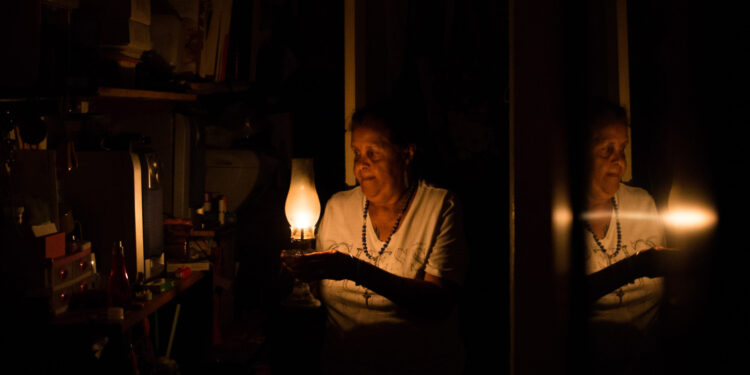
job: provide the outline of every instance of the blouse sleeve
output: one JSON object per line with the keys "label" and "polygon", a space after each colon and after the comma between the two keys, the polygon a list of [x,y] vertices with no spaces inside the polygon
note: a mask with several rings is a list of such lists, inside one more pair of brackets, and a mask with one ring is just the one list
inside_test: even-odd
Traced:
{"label": "blouse sleeve", "polygon": [[462,212],[460,204],[454,195],[448,194],[444,200],[437,223],[438,228],[436,239],[432,248],[425,267],[425,272],[431,275],[435,276],[458,283],[462,283],[464,278],[466,263],[467,252],[463,228],[463,223]]}

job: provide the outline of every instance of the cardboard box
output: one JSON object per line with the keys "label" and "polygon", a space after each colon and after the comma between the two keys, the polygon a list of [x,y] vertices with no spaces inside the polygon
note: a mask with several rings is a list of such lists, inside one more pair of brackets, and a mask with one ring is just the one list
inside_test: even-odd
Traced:
{"label": "cardboard box", "polygon": [[38,237],[34,246],[44,254],[44,258],[53,259],[65,256],[66,240],[64,232],[59,232],[51,234],[42,237]]}

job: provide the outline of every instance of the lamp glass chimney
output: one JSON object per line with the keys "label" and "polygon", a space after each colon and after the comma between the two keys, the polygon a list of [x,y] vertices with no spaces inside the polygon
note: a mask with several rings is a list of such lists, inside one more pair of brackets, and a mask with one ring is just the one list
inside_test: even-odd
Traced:
{"label": "lamp glass chimney", "polygon": [[315,226],[320,216],[321,206],[315,187],[314,178],[313,159],[307,158],[296,158],[292,160],[292,172],[289,192],[287,196],[285,207],[285,213],[291,229],[291,237],[294,239],[310,239],[314,237]]}

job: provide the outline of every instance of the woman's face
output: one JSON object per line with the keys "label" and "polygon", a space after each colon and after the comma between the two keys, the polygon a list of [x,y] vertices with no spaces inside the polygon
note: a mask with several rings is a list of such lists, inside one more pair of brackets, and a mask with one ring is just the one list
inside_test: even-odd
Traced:
{"label": "woman's face", "polygon": [[601,127],[594,133],[590,152],[591,162],[591,181],[589,195],[589,201],[602,201],[607,200],[613,197],[617,191],[626,167],[625,150],[628,143],[628,134],[627,127],[624,123],[615,122]]}
{"label": "woman's face", "polygon": [[407,153],[401,150],[390,141],[385,131],[379,127],[361,125],[352,130],[351,146],[354,153],[354,174],[368,200],[377,203],[387,203],[395,197],[399,197],[405,188],[404,173],[406,167],[411,158],[407,156]]}

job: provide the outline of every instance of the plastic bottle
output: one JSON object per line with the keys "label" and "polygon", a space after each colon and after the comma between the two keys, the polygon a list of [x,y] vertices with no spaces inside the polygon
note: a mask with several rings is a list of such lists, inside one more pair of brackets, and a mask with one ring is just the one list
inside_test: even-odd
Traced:
{"label": "plastic bottle", "polygon": [[112,319],[123,319],[125,310],[130,304],[132,297],[132,293],[129,280],[126,269],[122,241],[118,241],[113,247],[112,254],[111,267],[107,289],[108,317]]}

